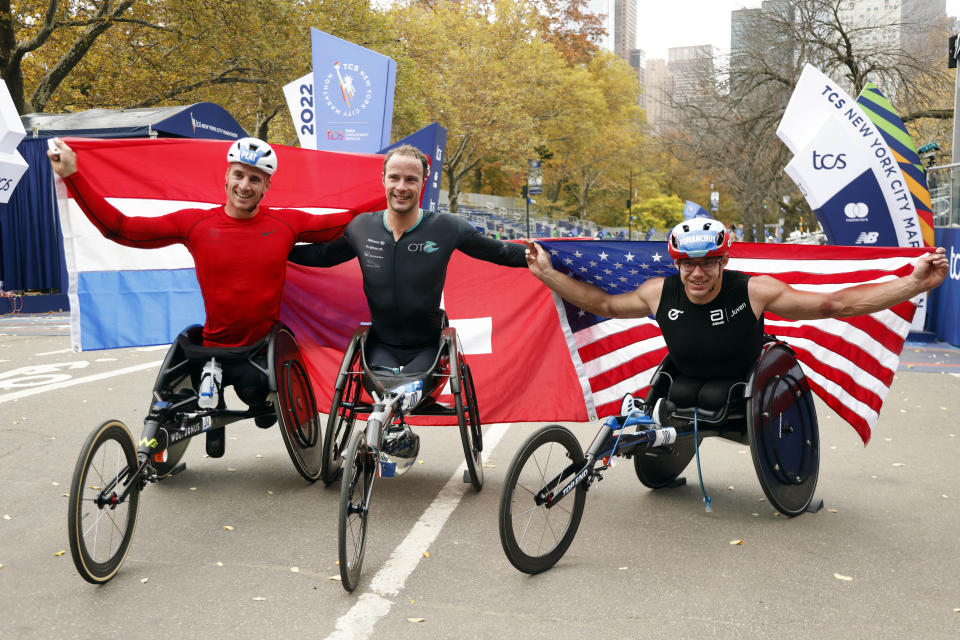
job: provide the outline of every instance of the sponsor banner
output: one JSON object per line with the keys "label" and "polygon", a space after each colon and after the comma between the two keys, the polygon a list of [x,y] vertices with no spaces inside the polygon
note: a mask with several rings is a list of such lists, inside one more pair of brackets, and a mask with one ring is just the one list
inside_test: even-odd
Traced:
{"label": "sponsor banner", "polygon": [[26,134],[19,115],[5,82],[0,79],[0,154],[15,154],[17,147]]}
{"label": "sponsor banner", "polygon": [[931,328],[939,339],[960,347],[960,228],[936,228],[935,233],[935,245],[944,247],[949,261],[949,272],[948,277],[941,286],[931,291],[928,312]]}
{"label": "sponsor banner", "polygon": [[391,58],[315,29],[311,29],[313,76],[313,98],[316,120],[316,149],[322,150],[375,153],[390,143],[396,70],[396,63]]}
{"label": "sponsor banner", "polygon": [[384,154],[392,148],[405,144],[409,144],[423,151],[430,158],[430,173],[428,181],[421,195],[421,206],[428,210],[436,210],[439,200],[439,194],[441,183],[445,148],[447,136],[447,130],[438,123],[433,123],[383,149],[379,153]]}
{"label": "sponsor banner", "polygon": [[28,167],[27,163],[17,150],[13,149],[12,153],[0,153],[0,203],[7,203]]}
{"label": "sponsor banner", "polygon": [[298,137],[301,148],[317,150],[317,143],[316,114],[313,78],[313,73],[311,72],[284,86],[283,91]]}
{"label": "sponsor banner", "polygon": [[[777,132],[779,136],[796,155],[789,165],[787,172],[810,199],[811,208],[816,210],[831,243],[854,244],[858,238],[863,245],[877,233],[875,244],[887,246],[922,247],[924,243],[921,227],[910,189],[894,155],[879,129],[853,99],[816,68],[806,65]],[[890,219],[894,233],[890,235],[883,231],[879,221],[885,217]],[[837,233],[855,230],[855,237],[840,240]],[[864,168],[868,168],[872,176],[865,176]],[[870,218],[870,223],[857,222]],[[859,226],[843,226],[856,222]]]}

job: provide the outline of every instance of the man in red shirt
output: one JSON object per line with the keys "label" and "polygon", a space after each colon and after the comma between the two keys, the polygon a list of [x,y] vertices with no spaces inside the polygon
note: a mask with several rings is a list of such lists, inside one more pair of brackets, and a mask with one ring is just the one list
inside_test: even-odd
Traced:
{"label": "man in red shirt", "polygon": [[[338,237],[353,217],[348,213],[314,215],[302,211],[261,206],[277,167],[277,155],[267,143],[255,138],[243,138],[233,143],[228,151],[225,181],[226,202],[221,206],[208,209],[186,209],[155,217],[126,216],[92,188],[79,168],[77,154],[62,140],[54,138],[55,150],[48,151],[53,169],[64,181],[71,195],[88,218],[105,237],[125,246],[151,248],[183,243],[193,257],[206,313],[203,335],[205,346],[236,347],[253,345],[265,337],[279,318],[281,294],[289,252],[297,242],[324,242]],[[265,404],[266,385],[261,374],[251,367],[236,370],[224,369],[223,385],[233,384],[241,400],[254,407]],[[275,421],[269,415],[258,418],[258,426],[267,427]]]}

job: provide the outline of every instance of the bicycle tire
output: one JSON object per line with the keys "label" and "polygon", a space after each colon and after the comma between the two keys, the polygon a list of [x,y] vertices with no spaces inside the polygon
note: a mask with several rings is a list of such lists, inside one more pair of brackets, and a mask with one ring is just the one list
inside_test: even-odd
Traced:
{"label": "bicycle tire", "polygon": [[454,394],[456,410],[462,443],[469,479],[475,490],[479,492],[483,488],[484,474],[482,462],[482,427],[480,423],[476,397],[469,365],[461,361],[459,365],[460,375],[460,392]]}
{"label": "bicycle tire", "polygon": [[338,548],[341,583],[346,591],[351,592],[357,587],[361,574],[367,534],[367,525],[370,501],[377,463],[368,445],[365,430],[357,430],[352,437],[344,459],[344,466],[341,485],[338,525]]}
{"label": "bicycle tire", "polygon": [[122,422],[111,420],[102,424],[89,435],[82,448],[71,481],[68,516],[68,538],[74,564],[81,577],[93,584],[104,584],[117,573],[128,552],[138,518],[140,495],[140,487],[134,487],[128,494],[126,501],[113,506],[97,507],[96,500],[104,486],[115,479],[121,480],[138,469],[137,455],[132,435]]}
{"label": "bicycle tire", "polygon": [[[548,425],[533,433],[518,450],[508,469],[500,502],[498,523],[502,547],[508,559],[514,567],[525,573],[536,574],[547,570],[556,564],[568,549],[576,534],[584,509],[586,494],[586,484],[582,482],[574,489],[573,496],[569,495],[549,509],[536,505],[533,497],[572,463],[575,472],[583,467],[585,460],[580,444],[570,430],[560,425]],[[554,489],[569,480],[569,476],[554,485]]]}

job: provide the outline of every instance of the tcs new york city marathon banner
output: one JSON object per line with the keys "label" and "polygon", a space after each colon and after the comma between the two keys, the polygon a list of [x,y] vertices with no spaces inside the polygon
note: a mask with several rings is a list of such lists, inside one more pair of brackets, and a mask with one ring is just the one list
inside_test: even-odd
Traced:
{"label": "tcs new york city marathon banner", "polygon": [[795,154],[784,170],[800,188],[824,230],[830,244],[921,247],[932,243],[932,218],[923,225],[911,190],[921,192],[916,181],[905,176],[899,164],[908,160],[888,145],[883,130],[857,102],[828,77],[811,65],[806,65],[776,133]]}
{"label": "tcs new york city marathon banner", "polygon": [[949,261],[949,273],[948,277],[941,286],[931,292],[928,314],[931,318],[931,325],[936,328],[937,338],[955,345],[960,345],[960,228],[936,228],[936,245],[944,247]]}

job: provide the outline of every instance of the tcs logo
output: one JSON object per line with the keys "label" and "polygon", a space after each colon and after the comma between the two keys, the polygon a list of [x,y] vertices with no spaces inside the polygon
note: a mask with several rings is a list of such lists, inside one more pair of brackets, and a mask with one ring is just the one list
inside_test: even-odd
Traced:
{"label": "tcs logo", "polygon": [[814,170],[823,170],[842,169],[846,168],[847,164],[844,153],[834,154],[819,154],[814,149],[813,154],[813,166]]}
{"label": "tcs logo", "polygon": [[960,264],[960,253],[955,253],[953,246],[950,247],[949,268],[949,276],[951,280],[960,280]]}
{"label": "tcs logo", "polygon": [[327,139],[334,141],[344,141],[344,131],[340,130],[327,130]]}

